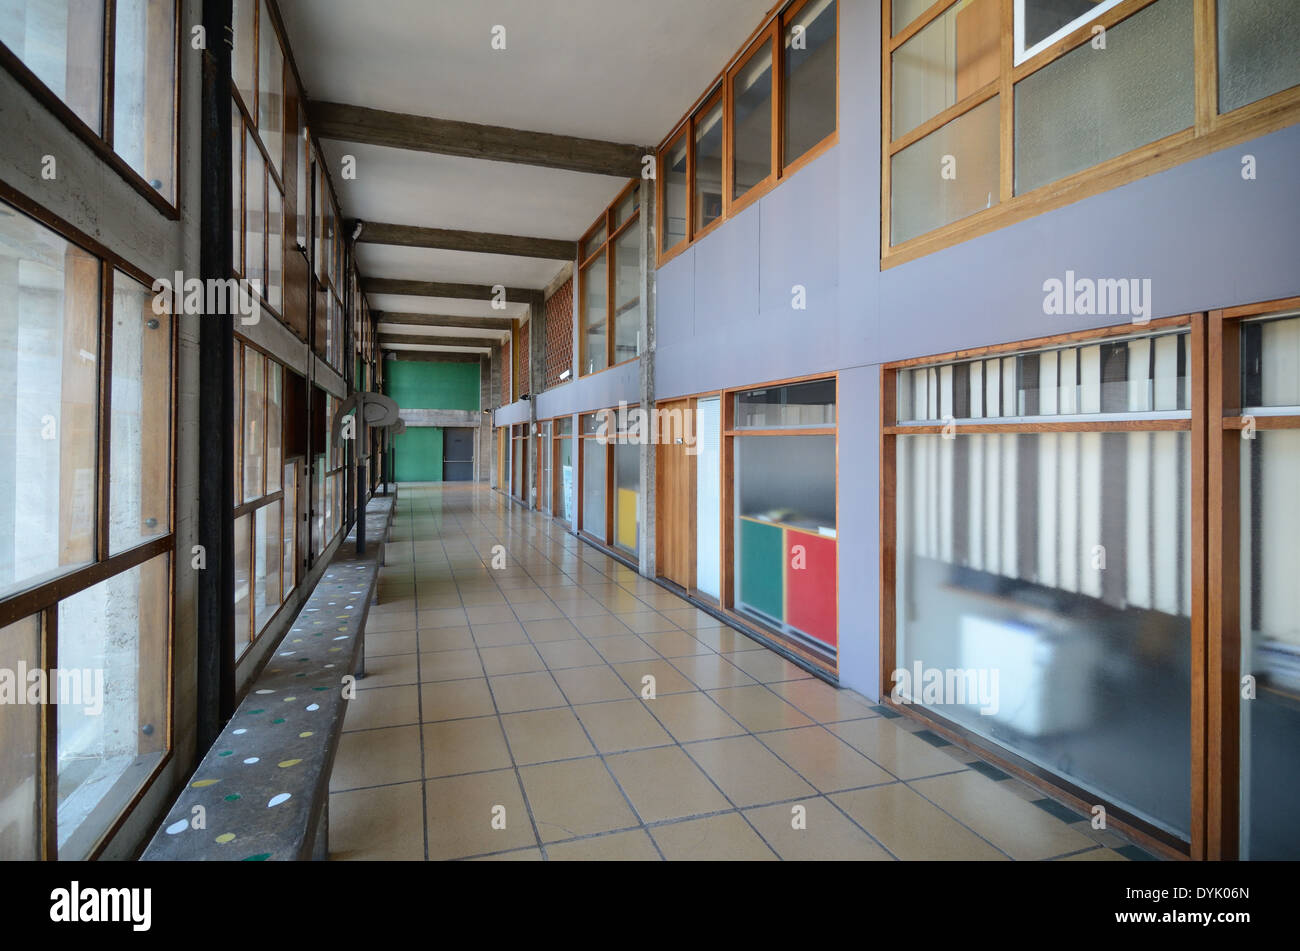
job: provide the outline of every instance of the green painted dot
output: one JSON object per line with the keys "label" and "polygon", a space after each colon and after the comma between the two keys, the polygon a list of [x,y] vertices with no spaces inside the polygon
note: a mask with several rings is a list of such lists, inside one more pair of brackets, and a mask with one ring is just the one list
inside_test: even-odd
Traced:
{"label": "green painted dot", "polygon": [[285,722],[285,718],[276,718],[272,720],[272,724],[279,724]]}
{"label": "green painted dot", "polygon": [[272,853],[261,853],[246,857],[242,861],[265,861],[269,859]]}
{"label": "green painted dot", "polygon": [[299,673],[294,676],[297,678],[301,678],[306,676],[305,672],[301,673]]}
{"label": "green painted dot", "polygon": [[218,757],[224,757],[232,755],[234,751],[232,750],[223,750],[218,753]]}
{"label": "green painted dot", "polygon": [[326,691],[332,688],[327,687],[318,687],[320,686],[311,688],[315,691]]}
{"label": "green painted dot", "polygon": [[241,795],[237,793],[233,793],[224,797],[224,801],[236,801],[240,799]]}
{"label": "green painted dot", "polygon": [[265,711],[263,709],[256,709],[247,711],[248,714],[259,714]]}
{"label": "green painted dot", "polygon": [[297,662],[308,662],[310,658],[307,657],[297,658]]}

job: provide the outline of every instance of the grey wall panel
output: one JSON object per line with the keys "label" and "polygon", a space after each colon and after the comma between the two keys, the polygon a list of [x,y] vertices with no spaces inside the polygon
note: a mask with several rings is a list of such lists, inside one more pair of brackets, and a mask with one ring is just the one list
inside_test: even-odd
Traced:
{"label": "grey wall panel", "polygon": [[842,370],[838,379],[838,592],[838,623],[840,682],[878,700],[879,668],[879,368],[874,366]]}

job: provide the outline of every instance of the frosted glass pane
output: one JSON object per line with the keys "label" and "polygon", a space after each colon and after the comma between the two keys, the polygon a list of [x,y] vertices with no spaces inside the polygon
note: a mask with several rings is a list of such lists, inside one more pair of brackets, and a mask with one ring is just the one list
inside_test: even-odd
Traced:
{"label": "frosted glass pane", "polygon": [[891,243],[898,244],[991,206],[999,199],[999,97],[995,96],[894,155],[891,160]]}
{"label": "frosted glass pane", "polygon": [[1256,677],[1256,698],[1241,702],[1241,846],[1244,859],[1300,859],[1300,814],[1293,803],[1300,779],[1300,605],[1300,502],[1295,488],[1300,481],[1300,430],[1259,430],[1251,440],[1242,440],[1241,465],[1241,671]]}
{"label": "frosted glass pane", "polygon": [[1300,4],[1293,0],[1218,0],[1218,29],[1219,111],[1225,113],[1300,83]]}
{"label": "frosted glass pane", "polygon": [[0,10],[0,41],[47,87],[96,133],[101,130],[101,116],[104,14],[102,2],[72,2],[68,0],[9,0]]}
{"label": "frosted glass pane", "polygon": [[1019,195],[1192,126],[1194,117],[1193,46],[1193,3],[1161,0],[1108,30],[1104,52],[1086,43],[1019,82],[1015,90],[1015,188]]}
{"label": "frosted glass pane", "polygon": [[[915,702],[1168,831],[1187,836],[1190,825],[1190,436],[1181,432],[960,434],[952,439],[929,435],[899,437],[897,460],[897,668],[909,672],[899,684],[899,700]],[[952,671],[953,690],[927,693],[922,689],[932,669],[945,681]],[[977,689],[958,695],[956,683]]]}
{"label": "frosted glass pane", "polygon": [[892,100],[891,119],[895,139],[999,77],[999,7],[996,0],[974,0],[954,5],[919,31],[892,54]]}
{"label": "frosted glass pane", "polygon": [[1241,398],[1244,407],[1283,407],[1300,406],[1300,316],[1245,323],[1241,330],[1242,376],[1243,390]]}
{"label": "frosted glass pane", "polygon": [[836,440],[832,435],[791,436],[736,436],[736,495],[739,515],[767,522],[774,522],[814,531],[822,529],[833,536],[836,525],[835,490]]}
{"label": "frosted glass pane", "polygon": [[615,445],[613,450],[615,471],[614,530],[613,544],[617,547],[634,554],[638,551],[640,526],[638,507],[640,488],[639,445],[630,443]]}
{"label": "frosted glass pane", "polygon": [[699,451],[696,457],[696,589],[715,598],[720,597],[720,409],[720,398],[699,399],[696,410],[697,446]]}
{"label": "frosted glass pane", "polygon": [[[41,856],[40,787],[42,705],[8,702],[0,705],[0,735],[5,738],[0,747],[0,860],[39,860]],[[13,672],[15,691],[26,692],[29,683],[23,670],[30,671],[41,668],[41,620],[39,615],[33,615],[0,629],[0,669]]]}
{"label": "frosted glass pane", "polygon": [[597,439],[590,438],[581,440],[584,454],[583,464],[581,529],[599,540],[605,540],[606,524],[606,464],[607,446]]}
{"label": "frosted glass pane", "polygon": [[894,0],[892,7],[892,32],[896,34],[927,10],[934,0]]}

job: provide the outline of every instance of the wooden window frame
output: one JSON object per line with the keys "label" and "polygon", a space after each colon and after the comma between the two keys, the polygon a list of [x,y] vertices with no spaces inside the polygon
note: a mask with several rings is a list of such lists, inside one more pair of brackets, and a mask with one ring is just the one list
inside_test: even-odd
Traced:
{"label": "wooden window frame", "polygon": [[[111,451],[113,324],[113,279],[117,271],[151,289],[155,282],[149,274],[8,185],[0,181],[0,200],[95,259],[98,283],[95,322],[99,353],[96,363],[96,421],[93,451],[96,471],[95,512],[92,536],[93,560],[85,566],[70,569],[0,599],[0,629],[34,616],[40,628],[40,665],[48,671],[58,665],[58,607],[62,601],[164,555],[169,558],[166,600],[166,655],[162,667],[165,683],[163,738],[159,758],[131,793],[116,800],[116,815],[92,845],[85,859],[96,860],[146,797],[175,754],[175,700],[176,524],[178,420],[177,409],[179,345],[178,318],[172,314],[168,377],[168,532],[110,555]],[[40,761],[37,776],[42,861],[58,861],[57,704],[48,703],[41,708]],[[111,790],[103,802],[115,795]]]}
{"label": "wooden window frame", "polygon": [[1205,755],[1207,766],[1205,859],[1234,860],[1240,857],[1241,626],[1240,619],[1241,587],[1241,432],[1245,424],[1244,409],[1254,409],[1250,418],[1256,431],[1300,429],[1300,416],[1270,413],[1261,408],[1241,406],[1240,329],[1243,319],[1300,310],[1300,297],[1209,311],[1208,450],[1208,523],[1205,544],[1217,556],[1209,561],[1207,627],[1218,635],[1209,638],[1207,659],[1208,701]]}
{"label": "wooden window frame", "polygon": [[[723,223],[749,206],[837,144],[839,129],[840,7],[844,0],[836,0],[835,15],[836,70],[835,85],[835,129],[787,164],[784,160],[785,135],[782,121],[789,109],[784,72],[786,60],[784,42],[788,25],[813,0],[792,0],[784,6],[772,9],[709,85],[707,90],[675,125],[656,150],[656,233],[659,237],[655,251],[656,267],[663,266]],[[734,149],[733,134],[734,96],[733,79],[764,42],[771,44],[772,64],[771,172],[739,197],[734,197]],[[695,170],[695,131],[697,119],[714,106],[719,95],[723,100],[723,210],[720,217],[703,228],[696,229]],[[665,170],[668,155],[685,135],[687,149],[687,200],[685,237],[669,248],[663,248],[665,201]]]}
{"label": "wooden window frame", "polygon": [[[1151,320],[1136,327],[1140,332],[1187,327],[1190,418],[1170,418],[1154,411],[1147,420],[1097,420],[1081,414],[1078,422],[958,422],[958,431],[992,433],[1179,431],[1189,433],[1191,478],[1188,489],[1191,548],[1189,555],[1190,593],[1190,731],[1191,745],[1190,837],[1184,841],[1105,801],[1109,823],[1164,857],[1197,859],[1206,857],[1206,804],[1207,607],[1207,463],[1207,394],[1212,347],[1207,353],[1207,321],[1204,312]],[[897,376],[902,370],[994,355],[1009,356],[1058,346],[1130,336],[1136,331],[1132,323],[1111,326],[883,364],[880,379],[879,637],[880,704],[920,722],[961,747],[974,752],[1086,816],[1101,798],[1018,756],[1014,751],[977,735],[931,710],[893,701],[891,672],[896,668],[897,630],[896,603],[897,565],[897,436],[943,433],[944,425],[897,424]]]}
{"label": "wooden window frame", "polygon": [[[1036,188],[1017,194],[1014,189],[1014,85],[1092,39],[1094,26],[1108,30],[1156,2],[1174,0],[1126,0],[1088,20],[1018,66],[1014,64],[1014,0],[1000,0],[1001,37],[999,78],[900,137],[892,137],[892,53],[960,0],[938,0],[898,33],[891,33],[892,0],[883,0],[881,12],[881,270],[892,267],[1030,218],[1296,123],[1300,118],[1300,86],[1294,86],[1224,114],[1219,111],[1217,11],[1216,0],[1193,0],[1193,53],[1194,121],[1191,126]],[[892,196],[890,159],[895,153],[966,113],[994,95],[999,96],[999,201],[982,210],[896,244],[891,243]]]}
{"label": "wooden window frame", "polygon": [[[578,264],[578,306],[575,320],[579,336],[578,361],[579,377],[589,377],[640,359],[640,354],[617,363],[614,362],[616,350],[615,339],[616,314],[615,309],[615,242],[639,221],[642,202],[638,202],[626,220],[615,228],[614,213],[619,204],[642,184],[638,179],[630,179],[578,242],[578,253],[581,257],[585,244],[603,230],[604,237],[599,245]],[[606,284],[606,304],[604,320],[606,347],[606,366],[588,373],[582,371],[587,354],[586,292],[588,269],[603,252],[605,254]]]}
{"label": "wooden window frame", "polygon": [[182,25],[181,1],[174,4],[173,59],[172,69],[171,156],[173,185],[173,197],[169,200],[155,189],[115,151],[113,144],[114,75],[116,12],[116,0],[104,0],[101,66],[100,111],[102,132],[97,132],[39,78],[16,54],[0,42],[0,65],[33,95],[42,106],[91,149],[93,153],[166,218],[173,221],[180,221],[179,196],[182,192],[180,153],[178,129],[182,91],[181,73]]}

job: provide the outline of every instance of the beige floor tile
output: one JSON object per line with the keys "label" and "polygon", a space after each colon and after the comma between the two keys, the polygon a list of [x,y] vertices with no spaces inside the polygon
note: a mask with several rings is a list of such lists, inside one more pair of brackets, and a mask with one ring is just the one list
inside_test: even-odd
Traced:
{"label": "beige floor tile", "polygon": [[904,784],[896,784],[834,794],[830,798],[897,857],[906,860],[1002,860],[1006,857]]}
{"label": "beige floor tile", "polygon": [[466,608],[469,624],[474,627],[490,624],[517,621],[516,617],[509,605],[485,605]]}
{"label": "beige floor tile", "polygon": [[628,699],[581,705],[573,708],[602,754],[669,744],[673,740],[648,712],[638,699]]}
{"label": "beige floor tile", "polygon": [[512,765],[498,719],[493,715],[477,718],[426,723],[422,728],[424,754],[425,776],[431,778],[503,768]]}
{"label": "beige floor tile", "polygon": [[422,718],[425,723],[456,719],[493,715],[495,710],[485,678],[477,678],[423,684],[420,688]]}
{"label": "beige floor tile", "polygon": [[668,730],[675,740],[680,743],[738,735],[746,732],[744,728],[732,718],[704,693],[697,691],[659,695],[654,701],[646,701],[648,709]]}
{"label": "beige floor tile", "polygon": [[329,802],[329,841],[330,859],[336,861],[420,861],[424,859],[424,836],[421,782],[411,782],[398,785],[331,794]]}
{"label": "beige floor tile", "polygon": [[515,763],[520,766],[593,755],[596,751],[588,740],[582,726],[568,707],[502,715],[501,720]]}
{"label": "beige floor tile", "polygon": [[465,626],[423,630],[417,635],[421,653],[454,650],[467,650],[472,649],[476,646],[469,627]]}
{"label": "beige floor tile", "polygon": [[471,625],[471,631],[476,645],[481,648],[493,648],[505,646],[524,645],[530,643],[520,623],[516,621],[512,622]]}
{"label": "beige floor tile", "polygon": [[777,856],[741,816],[735,812],[722,815],[679,822],[653,828],[651,833],[668,861],[753,861],[776,860]]}
{"label": "beige floor tile", "polygon": [[364,641],[367,658],[397,654],[401,654],[418,652],[417,634],[413,629],[405,631],[375,633],[367,632]]}
{"label": "beige floor tile", "polygon": [[754,650],[734,652],[726,654],[726,659],[759,681],[765,683],[806,679],[812,677],[807,672],[766,648],[761,648]]}
{"label": "beige floor tile", "polygon": [[734,803],[740,806],[748,806],[807,796],[815,796],[817,791],[750,735],[692,743],[687,749],[688,753]]}
{"label": "beige floor tile", "polygon": [[963,765],[941,751],[896,725],[900,721],[879,717],[873,719],[849,721],[829,725],[829,729],[859,751],[897,777],[907,780],[935,774],[965,769]]}
{"label": "beige floor tile", "polygon": [[633,696],[633,692],[611,668],[606,666],[555,670],[554,677],[570,703],[575,704],[591,703],[606,700],[626,699]]}
{"label": "beige floor tile", "polygon": [[[771,847],[786,861],[893,861],[890,855],[825,798],[815,797],[793,804],[781,804],[752,808],[743,812]],[[801,808],[803,812],[796,814],[796,808]]]}
{"label": "beige floor tile", "polygon": [[330,791],[336,791],[406,782],[420,779],[420,735],[418,726],[397,727],[342,734],[330,780]]}
{"label": "beige floor tile", "polygon": [[489,676],[524,673],[544,670],[546,665],[530,642],[513,646],[491,647],[484,647],[480,649],[483,666]]}
{"label": "beige floor tile", "polygon": [[708,778],[680,747],[672,746],[608,756],[606,762],[643,821],[647,823],[722,811],[730,808],[730,804]]}
{"label": "beige floor tile", "polygon": [[703,611],[687,606],[675,608],[660,608],[660,613],[686,631],[692,631],[723,627],[724,623]]}
{"label": "beige floor tile", "polygon": [[489,682],[498,709],[501,714],[566,705],[566,700],[549,673],[539,672],[490,677]]}
{"label": "beige floor tile", "polygon": [[420,655],[420,674],[422,683],[480,677],[484,675],[483,667],[476,649],[426,652]]}
{"label": "beige floor tile", "polygon": [[419,683],[418,654],[396,654],[366,658],[366,677],[355,681],[359,693],[372,689]]}
{"label": "beige floor tile", "polygon": [[357,691],[355,698],[348,701],[344,727],[345,732],[414,724],[419,722],[419,705],[418,688],[412,685]]}
{"label": "beige floor tile", "polygon": [[522,767],[519,772],[542,842],[549,842],[637,825],[637,820],[598,757],[564,762]]}
{"label": "beige floor tile", "polygon": [[416,616],[415,612],[407,613],[388,612],[388,613],[367,616],[366,629],[367,634],[395,631],[413,631],[417,629]]}
{"label": "beige floor tile", "polygon": [[1123,855],[1110,848],[1098,847],[1089,851],[1060,857],[1057,861],[1129,861]]}
{"label": "beige floor tile", "polygon": [[468,861],[544,861],[540,849],[531,848],[488,855],[477,856],[467,859]]}
{"label": "beige floor tile", "polygon": [[420,630],[432,629],[442,627],[455,627],[468,626],[468,620],[465,610],[458,605],[454,607],[446,607],[423,609],[418,613],[417,618]]}
{"label": "beige floor tile", "polygon": [[[635,692],[645,697],[647,688],[653,686],[654,696],[663,696],[667,694],[695,691],[697,687],[667,661],[660,659],[654,660],[635,660],[624,663],[612,663],[613,668]],[[652,685],[645,680],[646,676],[655,678]]]}
{"label": "beige floor tile", "polygon": [[837,688],[815,678],[772,683],[772,689],[801,711],[819,722],[827,723],[878,716],[868,704],[850,691]]}
{"label": "beige floor tile", "polygon": [[578,631],[584,635],[594,638],[607,638],[619,635],[626,635],[630,633],[628,628],[615,616],[611,614],[602,614],[593,616],[575,617],[573,622]]}
{"label": "beige floor tile", "polygon": [[516,606],[529,603],[549,603],[549,597],[537,585],[525,585],[523,586],[503,589],[507,602]]}
{"label": "beige floor tile", "polygon": [[829,792],[892,782],[894,777],[821,726],[811,726],[794,730],[762,733],[759,740],[822,792]]}
{"label": "beige floor tile", "polygon": [[658,654],[636,635],[628,635],[593,638],[591,644],[607,662],[614,664],[633,661],[658,659]]}
{"label": "beige floor tile", "polygon": [[513,603],[514,612],[520,621],[524,621],[548,619],[558,619],[562,617],[560,610],[548,599],[544,599],[522,603]]}
{"label": "beige floor tile", "polygon": [[704,690],[726,687],[752,685],[756,683],[754,679],[733,665],[720,654],[703,655],[672,658],[671,664]]}
{"label": "beige floor tile", "polygon": [[655,611],[642,611],[634,613],[624,613],[616,615],[619,621],[634,633],[638,634],[660,632],[670,632],[679,630],[678,626],[674,623]]}
{"label": "beige floor tile", "polygon": [[1002,788],[1002,784],[974,771],[968,771],[914,781],[910,786],[1015,859],[1024,860],[1039,860],[1088,848],[1095,843],[1060,820]]}
{"label": "beige floor tile", "polygon": [[577,629],[568,618],[556,618],[525,621],[523,625],[530,639],[535,643],[541,643],[573,639],[579,639],[580,635]]}
{"label": "beige floor tile", "polygon": [[691,635],[683,631],[669,631],[671,632],[649,633],[641,635],[643,641],[650,645],[657,653],[668,658],[715,653],[711,648]]}
{"label": "beige floor tile", "polygon": [[604,658],[583,639],[538,643],[536,648],[548,668],[553,670],[597,665],[605,666]]}
{"label": "beige floor tile", "polygon": [[661,861],[660,856],[649,836],[644,830],[638,829],[547,845],[547,857],[552,861]]}
{"label": "beige floor tile", "polygon": [[506,770],[430,780],[425,784],[428,851],[430,860],[452,859],[535,846],[537,842],[514,770]]}
{"label": "beige floor tile", "polygon": [[753,685],[718,689],[709,691],[710,695],[734,718],[749,730],[755,732],[792,728],[812,724],[811,720],[764,686]]}
{"label": "beige floor tile", "polygon": [[557,600],[555,603],[563,615],[574,620],[587,617],[605,616],[610,614],[598,601],[588,597],[584,598],[567,599],[562,602]]}

